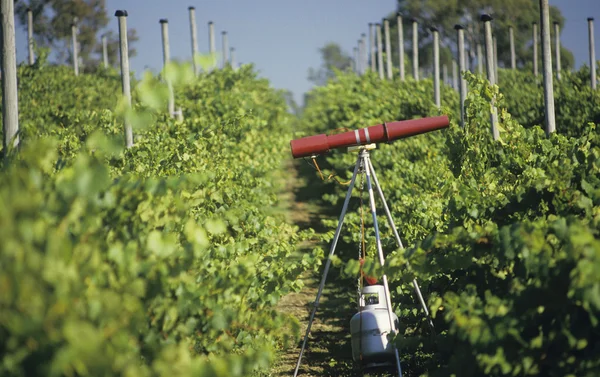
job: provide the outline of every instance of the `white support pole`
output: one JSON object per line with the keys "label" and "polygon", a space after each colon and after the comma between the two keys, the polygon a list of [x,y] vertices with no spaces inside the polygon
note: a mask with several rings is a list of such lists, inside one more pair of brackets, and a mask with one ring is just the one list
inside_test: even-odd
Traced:
{"label": "white support pole", "polygon": [[412,47],[413,75],[414,79],[418,81],[419,79],[419,57],[418,34],[418,25],[417,21],[414,17],[411,21],[412,23]]}
{"label": "white support pole", "polygon": [[591,78],[591,86],[594,90],[597,88],[596,69],[595,41],[594,40],[594,18],[587,18],[588,23],[589,45],[590,68]]}
{"label": "white support pole", "polygon": [[532,26],[533,32],[533,68],[534,74],[537,78],[539,72],[538,67],[538,32],[537,23],[533,22]]}
{"label": "white support pole", "polygon": [[228,56],[229,49],[228,42],[228,35],[227,31],[222,31],[222,55],[223,53],[222,62],[222,67],[223,69],[227,66],[229,57]]}
{"label": "white support pole", "polygon": [[551,42],[550,29],[549,0],[539,0],[541,24],[543,69],[544,91],[545,115],[545,128],[547,136],[556,131],[554,100],[553,84],[552,61]]}
{"label": "white support pole", "polygon": [[381,24],[377,23],[376,25],[377,45],[377,58],[378,70],[380,79],[384,79],[383,55],[382,46],[382,37]]}
{"label": "white support pole", "polygon": [[510,52],[511,54],[511,69],[514,70],[516,69],[516,57],[515,48],[514,33],[514,29],[511,25],[509,28]]}
{"label": "white support pole", "polygon": [[75,76],[79,76],[79,64],[78,49],[77,34],[78,30],[77,25],[78,19],[79,18],[75,17],[72,24],[71,23],[72,41],[72,54],[73,64]]}
{"label": "white support pole", "polygon": [[375,28],[375,24],[371,23],[369,23],[369,32],[370,50],[369,48],[370,56],[370,67],[372,72],[376,72],[377,67],[376,66],[376,43]]}
{"label": "white support pole", "polygon": [[17,72],[16,57],[15,34],[14,0],[0,0],[0,12],[2,27],[2,80],[2,109],[3,131],[3,145],[4,157],[8,156],[10,149],[18,147],[19,143],[19,114],[17,88]]}
{"label": "white support pole", "polygon": [[389,22],[386,18],[384,21],[385,47],[386,59],[386,68],[387,78],[391,81],[393,77],[392,66],[392,53],[391,48],[390,33]]}
{"label": "white support pole", "polygon": [[[127,18],[128,14],[126,10],[117,10],[114,15],[118,18],[119,28],[120,55],[122,86],[123,95],[126,99],[128,107],[131,108],[131,97],[130,76],[129,59],[128,54],[129,50],[128,46],[127,23]],[[133,134],[131,125],[126,118],[125,123],[125,131],[126,147],[129,148],[133,146]]]}
{"label": "white support pole", "polygon": [[555,45],[555,52],[556,66],[557,80],[561,80],[561,53],[560,32],[560,26],[558,22],[554,22]]}
{"label": "white support pole", "polygon": [[440,67],[439,44],[439,32],[437,28],[431,27],[430,29],[433,35],[433,49],[434,65],[433,69],[434,73],[434,100],[436,107],[441,108],[440,83]]}
{"label": "white support pole", "polygon": [[34,52],[33,27],[33,13],[31,8],[27,8],[27,27],[28,49],[28,55],[29,65],[33,65],[35,62]]}
{"label": "white support pole", "polygon": [[462,76],[466,69],[465,65],[466,61],[465,47],[464,38],[464,27],[461,25],[455,25],[455,30],[457,30],[457,47],[458,53],[460,78],[459,80],[460,84],[459,87],[460,103],[461,125],[463,128],[465,125],[465,112],[464,106],[466,98],[467,90],[466,80]]}
{"label": "white support pole", "polygon": [[189,12],[190,28],[191,40],[192,62],[194,72],[197,76],[199,73],[199,69],[198,65],[196,61],[196,57],[198,54],[197,30],[195,11],[195,7],[191,6],[188,8]]}
{"label": "white support pole", "polygon": [[[493,60],[494,60],[493,43],[492,33],[491,22],[493,18],[489,15],[485,14],[481,16],[481,20],[484,24],[485,40],[486,60],[487,76],[489,81],[492,86],[496,84],[495,76],[495,72]],[[491,105],[491,125],[492,133],[494,140],[499,140],[499,135],[497,115],[497,109],[493,102]]]}
{"label": "white support pole", "polygon": [[[170,63],[170,49],[168,29],[168,19],[160,19],[163,48],[163,65],[165,69]],[[168,104],[168,111],[170,116],[173,117],[175,113],[174,93],[172,83],[170,79],[166,78],[165,82],[166,81],[169,93]]]}
{"label": "white support pole", "polygon": [[400,14],[397,15],[398,46],[399,64],[400,80],[403,81],[405,80],[404,46],[403,20]]}

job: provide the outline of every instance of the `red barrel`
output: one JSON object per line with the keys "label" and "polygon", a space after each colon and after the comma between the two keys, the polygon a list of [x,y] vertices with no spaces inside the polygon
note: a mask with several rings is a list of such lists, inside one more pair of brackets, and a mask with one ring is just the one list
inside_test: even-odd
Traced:
{"label": "red barrel", "polygon": [[394,140],[408,137],[448,127],[449,125],[449,119],[447,115],[441,116],[401,121],[390,122],[356,130],[328,136],[324,134],[315,135],[293,140],[290,143],[292,154],[294,158],[304,157],[326,153],[332,149],[383,142],[390,142]]}

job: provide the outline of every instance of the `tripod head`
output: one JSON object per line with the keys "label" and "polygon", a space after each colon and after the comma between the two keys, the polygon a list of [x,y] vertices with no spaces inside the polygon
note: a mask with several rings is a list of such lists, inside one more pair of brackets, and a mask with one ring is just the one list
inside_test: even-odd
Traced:
{"label": "tripod head", "polygon": [[292,140],[290,144],[293,157],[298,158],[323,154],[328,152],[333,149],[375,143],[388,142],[448,127],[449,125],[449,119],[447,115],[441,116],[385,123],[369,127],[328,136],[324,134],[315,135]]}

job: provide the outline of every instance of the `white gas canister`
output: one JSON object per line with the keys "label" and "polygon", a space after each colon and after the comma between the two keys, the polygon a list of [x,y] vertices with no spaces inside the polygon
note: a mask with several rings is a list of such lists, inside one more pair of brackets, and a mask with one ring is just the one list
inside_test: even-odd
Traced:
{"label": "white gas canister", "polygon": [[[392,346],[388,341],[387,336],[392,330],[390,326],[385,294],[384,286],[380,285],[372,285],[363,288],[359,303],[361,310],[353,316],[350,322],[352,352],[354,361],[366,365],[393,362],[395,355]],[[397,329],[398,317],[392,313],[394,323]]]}

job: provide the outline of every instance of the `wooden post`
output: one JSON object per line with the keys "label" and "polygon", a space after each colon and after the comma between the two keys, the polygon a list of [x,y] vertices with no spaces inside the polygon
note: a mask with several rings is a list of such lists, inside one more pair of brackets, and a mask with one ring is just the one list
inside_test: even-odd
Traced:
{"label": "wooden post", "polygon": [[[163,65],[166,74],[166,69],[170,62],[170,48],[168,30],[168,19],[161,19],[160,21],[162,34],[163,52]],[[174,93],[172,83],[169,78],[165,78],[167,85],[169,93],[168,104],[168,111],[170,116],[173,117],[175,113]]]}
{"label": "wooden post", "polygon": [[561,53],[560,32],[560,26],[558,22],[554,22],[555,45],[555,52],[556,66],[557,80],[561,81]]}
{"label": "wooden post", "polygon": [[439,44],[439,32],[437,28],[431,27],[430,29],[433,35],[433,49],[434,65],[433,69],[434,73],[434,100],[437,108],[441,108],[440,83],[440,67]]}
{"label": "wooden post", "polygon": [[78,76],[79,74],[79,59],[78,54],[77,29],[77,25],[78,19],[79,18],[75,17],[72,24],[71,23],[72,41],[72,55],[74,71],[75,75]]}
{"label": "wooden post", "polygon": [[[491,22],[493,18],[490,15],[484,14],[480,17],[484,24],[485,40],[486,58],[487,76],[489,81],[491,85],[496,85],[495,77],[495,73],[493,59],[494,61],[493,44]],[[499,140],[499,132],[497,124],[497,110],[494,103],[495,99],[494,99],[491,105],[491,125],[492,133],[494,140]]]}
{"label": "wooden post", "polygon": [[442,83],[446,85],[449,85],[448,76],[448,68],[447,64],[443,64],[442,67]]}
{"label": "wooden post", "polygon": [[499,81],[498,68],[498,59],[497,44],[497,40],[494,34],[493,39],[493,43],[494,61],[493,60],[494,67],[494,71],[496,83],[500,82]]}
{"label": "wooden post", "polygon": [[228,56],[229,49],[228,44],[228,36],[227,31],[222,31],[222,48],[223,54],[222,67],[223,69],[227,66],[229,57]]}
{"label": "wooden post", "polygon": [[534,74],[537,78],[538,74],[538,38],[537,23],[533,21],[532,27],[533,25],[533,66]]}
{"label": "wooden post", "polygon": [[196,57],[198,54],[197,30],[195,12],[195,7],[191,6],[188,8],[189,12],[190,28],[191,38],[192,60],[193,69],[195,74],[198,75],[199,73],[199,69],[198,65],[196,61]]}
{"label": "wooden post", "polygon": [[478,74],[483,75],[483,67],[484,67],[482,47],[480,43],[477,43],[476,47],[477,53],[477,64]]}
{"label": "wooden post", "polygon": [[0,13],[2,25],[2,80],[2,108],[3,130],[3,149],[5,158],[9,155],[10,149],[18,147],[19,143],[19,116],[17,86],[17,72],[16,57],[15,34],[14,0],[0,0]]}
{"label": "wooden post", "polygon": [[107,37],[104,33],[104,35],[102,35],[102,42],[103,54],[103,58],[104,68],[107,69],[108,69],[109,65],[108,54],[108,44]]}
{"label": "wooden post", "polygon": [[29,65],[33,65],[35,62],[34,53],[33,26],[33,15],[32,10],[31,8],[27,8],[27,21],[28,49],[28,55]]}
{"label": "wooden post", "polygon": [[[126,99],[128,107],[131,108],[131,98],[130,73],[128,51],[127,18],[128,14],[126,10],[117,10],[114,15],[118,18],[119,28],[120,55],[122,86],[123,95]],[[133,134],[131,125],[127,119],[125,121],[125,131],[126,147],[129,148],[133,146]]]}
{"label": "wooden post", "polygon": [[378,23],[375,25],[376,27],[377,43],[377,58],[378,70],[380,79],[384,80],[384,74],[382,48],[382,41],[381,24]]}
{"label": "wooden post", "polygon": [[373,23],[369,23],[369,29],[370,51],[370,60],[371,58],[370,64],[371,70],[372,72],[376,72],[376,49],[375,44],[376,46],[375,37],[375,26]]}
{"label": "wooden post", "polygon": [[400,80],[403,81],[405,80],[404,53],[404,43],[403,24],[403,20],[400,14],[398,14],[397,17],[398,40],[398,46],[399,64]]}
{"label": "wooden post", "polygon": [[385,46],[387,79],[391,80],[393,79],[392,64],[392,56],[390,36],[389,22],[386,18],[384,22]]}
{"label": "wooden post", "polygon": [[412,23],[412,34],[413,32],[412,39],[413,39],[412,44],[413,75],[414,79],[418,81],[419,79],[419,57],[418,34],[418,25],[417,21],[414,17],[411,21]]}
{"label": "wooden post", "polygon": [[459,88],[460,102],[461,126],[464,127],[466,119],[465,118],[464,104],[466,99],[467,89],[466,80],[462,76],[466,69],[465,65],[466,59],[465,53],[464,34],[464,26],[456,24],[454,28],[457,30],[457,46],[459,66],[460,79],[459,80],[460,83]]}
{"label": "wooden post", "polygon": [[362,33],[361,36],[361,48],[362,46],[361,55],[361,65],[362,69],[361,70],[361,74],[365,74],[368,69],[368,59],[367,42],[366,33]]}
{"label": "wooden post", "polygon": [[595,43],[594,38],[594,18],[587,18],[588,23],[589,45],[590,66],[591,80],[591,86],[594,91],[597,87],[596,70]]}
{"label": "wooden post", "polygon": [[237,62],[236,55],[236,51],[234,47],[231,47],[230,50],[230,64],[233,70],[237,70],[236,66]]}
{"label": "wooden post", "polygon": [[554,101],[553,84],[552,61],[550,27],[549,4],[549,0],[539,0],[541,23],[542,47],[544,91],[545,115],[545,123],[546,134],[549,135],[556,131]]}
{"label": "wooden post", "polygon": [[510,47],[511,59],[511,69],[515,70],[516,68],[516,56],[515,49],[514,32],[514,28],[510,25],[509,30]]}
{"label": "wooden post", "polygon": [[458,83],[459,79],[459,70],[457,62],[453,58],[452,63],[452,87],[457,91],[459,91],[459,85]]}

